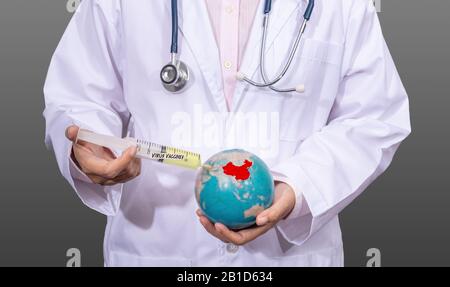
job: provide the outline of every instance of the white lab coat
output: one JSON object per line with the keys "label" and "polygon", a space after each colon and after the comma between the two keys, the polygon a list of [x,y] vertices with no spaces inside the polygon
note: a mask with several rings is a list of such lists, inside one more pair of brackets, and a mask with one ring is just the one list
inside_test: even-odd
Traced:
{"label": "white lab coat", "polygon": [[[204,1],[180,0],[180,57],[191,69],[191,83],[186,91],[175,95],[164,91],[159,78],[160,68],[169,61],[170,29],[170,1],[118,0],[84,0],[69,25],[53,57],[45,86],[46,144],[54,150],[61,172],[85,204],[108,217],[104,243],[105,266],[343,266],[343,249],[338,214],[388,167],[400,143],[410,132],[408,99],[383,37],[375,10],[369,0],[346,0],[318,1],[299,52],[282,86],[295,86],[304,82],[307,91],[303,94],[279,94],[269,90],[261,90],[239,82],[233,98],[234,104],[229,114],[223,92],[219,56]],[[238,247],[223,243],[206,232],[194,213],[197,207],[194,195],[195,172],[152,162],[143,162],[142,173],[137,179],[122,185],[104,187],[88,182],[70,160],[71,143],[64,136],[65,129],[72,123],[99,133],[121,136],[127,135],[160,143],[182,147],[201,153],[203,160],[223,149],[234,147],[250,150],[265,160],[275,176],[285,177],[297,192],[297,204],[290,216],[264,235],[245,245]],[[267,47],[267,69],[272,78],[285,60],[306,4],[304,0],[274,0]],[[251,125],[241,125],[237,127],[238,140],[230,141],[223,125],[214,145],[203,137],[206,116],[229,120],[233,114],[270,114],[271,121],[260,121],[258,128],[272,133],[268,148],[239,140],[240,136],[251,134]],[[262,16],[258,11],[240,71],[261,81],[258,71]],[[176,136],[183,118],[187,136]],[[300,212],[307,205],[309,212]]]}

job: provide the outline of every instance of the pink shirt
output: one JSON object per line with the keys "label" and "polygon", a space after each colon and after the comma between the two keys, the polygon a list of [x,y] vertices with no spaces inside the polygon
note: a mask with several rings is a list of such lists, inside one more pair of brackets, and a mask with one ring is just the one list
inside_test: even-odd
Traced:
{"label": "pink shirt", "polygon": [[205,0],[214,32],[219,51],[222,67],[222,76],[225,96],[229,109],[232,107],[232,99],[236,84],[236,77],[245,49],[260,0]]}

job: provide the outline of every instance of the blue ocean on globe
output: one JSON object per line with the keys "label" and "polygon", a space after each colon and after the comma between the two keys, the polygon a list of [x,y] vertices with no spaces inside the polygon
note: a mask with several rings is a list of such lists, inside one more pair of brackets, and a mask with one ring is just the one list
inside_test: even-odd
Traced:
{"label": "blue ocean on globe", "polygon": [[272,204],[274,195],[274,185],[272,176],[266,164],[254,154],[243,150],[235,149],[221,152],[213,156],[205,162],[198,174],[196,182],[195,191],[197,201],[200,208],[207,218],[213,222],[218,222],[223,224],[232,229],[240,229],[248,227],[254,224],[257,215]]}

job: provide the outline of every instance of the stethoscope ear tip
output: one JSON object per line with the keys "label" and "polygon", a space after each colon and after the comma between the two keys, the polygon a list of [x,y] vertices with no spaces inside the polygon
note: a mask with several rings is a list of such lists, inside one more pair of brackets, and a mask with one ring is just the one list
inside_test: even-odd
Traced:
{"label": "stethoscope ear tip", "polygon": [[305,91],[305,85],[303,84],[299,85],[295,88],[295,89],[297,93],[304,93]]}

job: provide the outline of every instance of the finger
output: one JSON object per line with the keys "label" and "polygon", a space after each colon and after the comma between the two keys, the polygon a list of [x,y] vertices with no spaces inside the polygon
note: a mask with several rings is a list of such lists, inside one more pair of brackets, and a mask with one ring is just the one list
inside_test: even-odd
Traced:
{"label": "finger", "polygon": [[[75,134],[73,141],[74,141],[74,145],[83,146],[97,155],[101,155],[102,157],[106,157],[110,159],[115,159],[116,157],[114,153],[108,148],[79,139],[77,134]],[[71,137],[73,136],[72,134]]]}
{"label": "finger", "polygon": [[138,176],[140,174],[141,168],[140,159],[136,158],[134,158],[131,163],[128,167],[128,171],[129,175],[133,176],[134,177]]}
{"label": "finger", "polygon": [[80,141],[76,142],[86,146],[89,150],[90,149],[94,151],[98,151],[100,155],[101,154],[103,158],[108,158],[106,159],[113,160],[117,158],[117,156],[108,148],[104,147],[89,143],[85,142],[80,143]]}
{"label": "finger", "polygon": [[77,141],[76,140],[79,129],[79,127],[75,125],[72,125],[68,127],[65,132],[66,137],[73,142]]}
{"label": "finger", "polygon": [[136,167],[135,170],[135,176],[139,176],[140,175],[142,170],[141,159],[139,158],[135,158],[134,161],[134,166]]}
{"label": "finger", "polygon": [[287,203],[280,201],[278,201],[275,203],[269,208],[260,213],[256,218],[256,224],[259,226],[263,226],[267,224],[274,223],[278,222],[280,220],[285,216],[282,216],[286,213],[287,207]]}
{"label": "finger", "polygon": [[265,233],[273,227],[275,225],[272,223],[270,223],[263,226],[258,226],[246,229],[239,231],[242,235],[244,237],[249,241],[251,241],[255,239]]}
{"label": "finger", "polygon": [[108,161],[93,154],[91,150],[86,147],[77,144],[73,144],[73,149],[75,156],[83,172],[88,175],[92,175],[104,177],[103,174],[106,168]]}
{"label": "finger", "polygon": [[263,226],[270,223],[275,223],[284,218],[290,211],[295,203],[295,196],[290,196],[289,192],[281,192],[275,199],[271,207],[270,207],[259,214],[256,219],[256,224],[259,226]]}
{"label": "finger", "polygon": [[127,171],[128,169],[128,174],[133,177],[138,177],[136,176],[140,175],[141,169],[140,159],[134,158],[130,165],[128,166]]}
{"label": "finger", "polygon": [[74,142],[73,146],[76,147],[80,148],[82,147],[87,151],[93,154],[97,157],[108,160],[113,160],[117,158],[117,156],[108,148],[77,139],[75,144]]}
{"label": "finger", "polygon": [[236,232],[228,229],[227,227],[222,224],[216,224],[216,230],[218,230],[219,234],[223,236],[227,240],[237,245],[242,245],[247,243],[255,239],[265,233],[273,227],[273,224],[269,224],[259,227],[260,226],[241,230]]}
{"label": "finger", "polygon": [[116,159],[116,157],[113,153],[109,148],[104,147],[90,143],[80,140],[79,140],[73,143],[73,149],[76,150],[83,150],[87,152],[89,154],[94,155],[97,157],[105,159],[112,160]]}
{"label": "finger", "polygon": [[141,170],[142,162],[141,158],[137,158],[137,156],[134,160],[135,164],[139,166],[139,172]]}
{"label": "finger", "polygon": [[112,180],[117,183],[125,183],[139,176],[140,175],[140,171],[139,167],[133,167],[132,170],[126,173],[122,173],[122,174],[118,176],[113,179]]}
{"label": "finger", "polygon": [[120,177],[132,177],[134,173],[136,168],[133,163],[132,161],[127,167],[119,172],[114,179]]}
{"label": "finger", "polygon": [[114,180],[108,179],[106,179],[106,180],[100,183],[99,184],[103,186],[113,186],[118,184],[120,183]]}
{"label": "finger", "polygon": [[204,216],[203,212],[199,209],[198,210],[197,208],[196,213],[198,217]]}
{"label": "finger", "polygon": [[135,178],[135,177],[126,176],[118,177],[111,179],[104,178],[100,176],[94,175],[88,175],[88,176],[91,180],[93,182],[100,185],[105,186],[111,186],[123,183],[125,183]]}
{"label": "finger", "polygon": [[217,233],[228,241],[229,241],[237,245],[242,245],[248,242],[244,236],[241,233],[232,231],[229,229],[224,225],[220,223],[216,223],[214,226]]}
{"label": "finger", "polygon": [[226,243],[228,243],[228,241],[217,232],[213,224],[209,219],[202,215],[203,216],[199,216],[199,220],[200,222],[208,233],[209,233],[213,236]]}
{"label": "finger", "polygon": [[100,176],[87,174],[87,175],[92,182],[96,184],[103,185],[112,185],[112,183],[108,183],[109,180]]}
{"label": "finger", "polygon": [[77,143],[73,143],[73,147],[74,151],[78,151],[82,150],[88,153],[92,153],[94,151],[90,148],[88,147],[91,147],[79,141]]}
{"label": "finger", "polygon": [[101,184],[105,181],[107,180],[98,176],[92,175],[88,175],[87,173],[87,175],[92,182],[97,184]]}
{"label": "finger", "polygon": [[135,146],[131,146],[133,147],[129,147],[126,151],[124,151],[122,155],[116,159],[108,162],[104,169],[100,175],[104,176],[104,177],[112,179],[117,176],[131,164],[135,158],[135,156],[137,152],[137,147]]}

